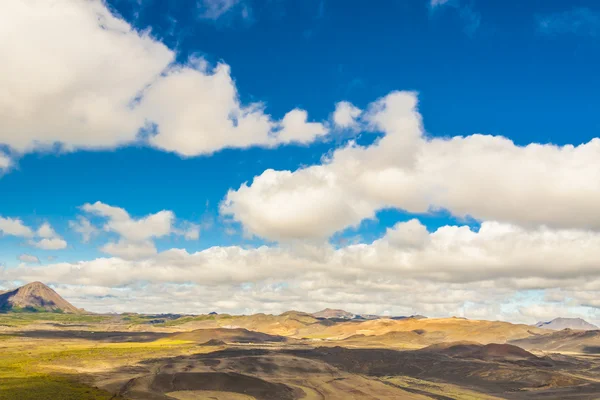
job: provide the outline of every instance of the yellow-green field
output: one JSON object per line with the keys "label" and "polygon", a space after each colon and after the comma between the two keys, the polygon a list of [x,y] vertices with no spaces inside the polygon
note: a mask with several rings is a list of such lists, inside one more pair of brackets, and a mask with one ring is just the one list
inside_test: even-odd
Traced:
{"label": "yellow-green field", "polygon": [[98,343],[91,341],[60,341],[48,339],[27,339],[14,337],[4,337],[0,344],[0,400],[59,399],[72,400],[97,399],[117,399],[112,394],[85,384],[85,372],[110,369],[126,365],[132,365],[144,359],[177,355],[189,353],[194,346],[188,342],[163,339],[148,343]]}

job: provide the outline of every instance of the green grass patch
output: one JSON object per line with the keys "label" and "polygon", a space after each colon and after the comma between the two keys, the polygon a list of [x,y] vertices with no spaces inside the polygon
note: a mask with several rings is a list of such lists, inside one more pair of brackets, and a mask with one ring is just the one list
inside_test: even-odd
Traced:
{"label": "green grass patch", "polygon": [[0,400],[27,400],[32,399],[89,400],[118,399],[109,393],[77,381],[74,374],[79,373],[78,368],[109,364],[114,367],[132,364],[144,359],[188,352],[195,346],[187,341],[165,339],[144,343],[61,343],[60,341],[24,342],[19,338],[12,340],[8,336],[0,346]]}
{"label": "green grass patch", "polygon": [[183,317],[172,320],[170,320],[160,324],[156,324],[156,326],[167,327],[182,325],[188,323],[193,322],[197,322],[215,320],[231,319],[233,316],[226,314],[219,314],[215,315],[209,315],[187,316]]}
{"label": "green grass patch", "polygon": [[49,312],[18,312],[16,313],[0,313],[0,326],[18,327],[36,323],[49,322],[67,324],[72,324],[101,323],[109,320],[112,317],[104,315],[84,314],[72,314]]}
{"label": "green grass patch", "polygon": [[0,378],[0,400],[30,400],[49,399],[72,400],[108,400],[118,398],[105,391],[72,381],[66,378],[47,375],[39,375],[17,378]]}

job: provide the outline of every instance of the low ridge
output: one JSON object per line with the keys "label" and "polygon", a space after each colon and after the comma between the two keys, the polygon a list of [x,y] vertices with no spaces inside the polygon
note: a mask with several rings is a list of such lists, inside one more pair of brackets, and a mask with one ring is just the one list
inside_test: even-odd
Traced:
{"label": "low ridge", "polygon": [[77,308],[64,299],[52,289],[40,282],[32,282],[16,289],[7,291],[0,293],[0,312],[22,311],[37,312],[53,312],[76,313],[81,313],[84,311]]}

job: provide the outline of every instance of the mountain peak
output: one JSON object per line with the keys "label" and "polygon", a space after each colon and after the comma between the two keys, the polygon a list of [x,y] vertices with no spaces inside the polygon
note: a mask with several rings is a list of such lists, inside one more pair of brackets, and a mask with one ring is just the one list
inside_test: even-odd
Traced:
{"label": "mountain peak", "polygon": [[549,321],[543,322],[545,321],[538,322],[535,326],[539,328],[543,328],[547,329],[556,330],[570,329],[577,330],[595,330],[599,329],[597,326],[590,323],[581,318],[571,318],[559,317]]}
{"label": "mountain peak", "polygon": [[0,311],[6,312],[9,311],[40,311],[53,312],[76,313],[81,313],[82,311],[72,305],[52,289],[40,281],[35,281],[15,289],[0,293]]}

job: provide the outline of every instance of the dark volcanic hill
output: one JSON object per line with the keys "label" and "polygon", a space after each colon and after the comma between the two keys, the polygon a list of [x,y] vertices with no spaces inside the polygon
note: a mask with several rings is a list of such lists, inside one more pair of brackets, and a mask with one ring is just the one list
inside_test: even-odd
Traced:
{"label": "dark volcanic hill", "polygon": [[545,322],[539,322],[534,326],[541,328],[555,330],[571,329],[576,330],[596,330],[600,329],[596,326],[580,318],[556,318],[552,320]]}
{"label": "dark volcanic hill", "polygon": [[16,289],[0,293],[0,312],[21,311],[30,311],[34,312],[39,311],[73,313],[81,313],[82,311],[72,305],[52,289],[40,282],[32,282]]}

